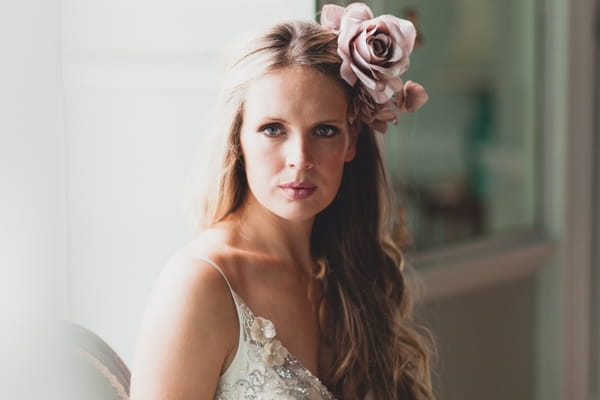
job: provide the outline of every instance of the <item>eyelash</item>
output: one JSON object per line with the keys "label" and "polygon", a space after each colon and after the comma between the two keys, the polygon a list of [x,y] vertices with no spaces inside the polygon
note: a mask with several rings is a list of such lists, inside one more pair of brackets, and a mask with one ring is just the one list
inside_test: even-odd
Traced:
{"label": "eyelash", "polygon": [[330,138],[335,136],[339,133],[339,129],[337,127],[330,125],[321,125],[316,128],[317,132],[319,130],[322,128],[326,128],[328,129],[330,133],[329,134],[321,135],[316,135],[321,137]]}
{"label": "eyelash", "polygon": [[[276,137],[281,135],[282,128],[281,127],[279,124],[269,124],[260,128],[260,131],[266,135],[264,136],[271,137]],[[280,133],[276,134],[268,134],[267,131],[268,129],[272,129],[270,128],[275,128]]]}
{"label": "eyelash", "polygon": [[[319,137],[328,138],[334,137],[338,134],[340,130],[336,127],[331,125],[319,125],[315,130],[315,135]],[[260,132],[262,132],[265,136],[270,137],[277,137],[283,134],[282,126],[278,124],[269,124],[260,128]],[[322,134],[316,133],[323,128],[326,128],[328,132],[327,134]],[[267,133],[267,130],[275,128],[278,133],[272,134]]]}

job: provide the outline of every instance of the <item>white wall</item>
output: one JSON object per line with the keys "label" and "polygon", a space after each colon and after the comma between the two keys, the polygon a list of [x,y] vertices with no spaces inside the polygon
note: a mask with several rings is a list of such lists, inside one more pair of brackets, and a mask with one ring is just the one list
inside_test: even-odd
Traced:
{"label": "white wall", "polygon": [[0,46],[2,50],[0,65],[0,313],[3,317],[0,327],[3,331],[11,322],[6,316],[18,319],[30,312],[64,316],[66,311],[65,214],[64,151],[64,132],[61,119],[62,93],[58,12],[58,2],[49,0],[26,0],[17,2],[2,2],[0,8]]}
{"label": "white wall", "polygon": [[66,117],[68,197],[70,288],[70,318],[100,334],[130,365],[137,332],[148,292],[168,256],[191,238],[191,226],[184,216],[183,202],[185,181],[192,165],[195,150],[204,129],[210,125],[210,108],[215,98],[224,45],[244,32],[286,18],[314,18],[314,4],[308,0],[290,2],[282,0],[203,2],[196,0],[157,1],[125,0],[62,0],[62,41],[64,74],[66,93]]}
{"label": "white wall", "polygon": [[33,378],[32,367],[41,365],[40,348],[33,350],[45,333],[37,324],[42,319],[65,318],[67,311],[66,215],[64,167],[64,133],[61,108],[63,103],[60,61],[59,0],[20,0],[0,2],[0,132],[0,386],[0,398],[41,398],[41,387],[48,388],[47,383]]}

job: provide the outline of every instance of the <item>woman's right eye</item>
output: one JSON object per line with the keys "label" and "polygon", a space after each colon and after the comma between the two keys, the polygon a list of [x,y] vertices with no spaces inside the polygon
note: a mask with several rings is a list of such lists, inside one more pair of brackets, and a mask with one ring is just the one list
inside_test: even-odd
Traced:
{"label": "woman's right eye", "polygon": [[261,128],[261,132],[263,132],[266,136],[275,137],[273,136],[278,136],[282,134],[282,130],[280,126],[275,124],[270,124],[272,125],[267,125]]}

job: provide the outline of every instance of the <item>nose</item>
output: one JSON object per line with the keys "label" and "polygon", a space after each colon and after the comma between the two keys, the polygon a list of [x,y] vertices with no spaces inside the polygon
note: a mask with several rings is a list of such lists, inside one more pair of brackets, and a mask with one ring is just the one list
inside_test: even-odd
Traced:
{"label": "nose", "polygon": [[287,148],[286,162],[288,167],[301,170],[306,169],[310,169],[314,167],[314,151],[310,142],[310,140],[305,138],[298,134],[297,137],[289,140]]}

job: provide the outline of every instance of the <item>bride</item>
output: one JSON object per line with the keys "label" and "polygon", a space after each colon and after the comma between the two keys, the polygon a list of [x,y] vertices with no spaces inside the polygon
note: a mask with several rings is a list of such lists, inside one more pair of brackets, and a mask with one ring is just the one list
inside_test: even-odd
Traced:
{"label": "bride", "polygon": [[218,129],[211,133],[216,140],[204,150],[213,156],[202,180],[197,209],[198,233],[191,242],[172,255],[160,275],[150,296],[139,335],[132,373],[131,400],[182,399],[433,399],[429,373],[428,344],[411,319],[411,301],[403,273],[403,256],[391,238],[390,190],[375,137],[401,112],[417,109],[428,99],[423,87],[413,82],[403,82],[398,76],[406,70],[415,35],[412,23],[387,15],[375,18],[364,4],[356,3],[347,7],[325,6],[320,23],[296,21],[275,25],[258,38],[230,69],[230,80],[223,93]]}

